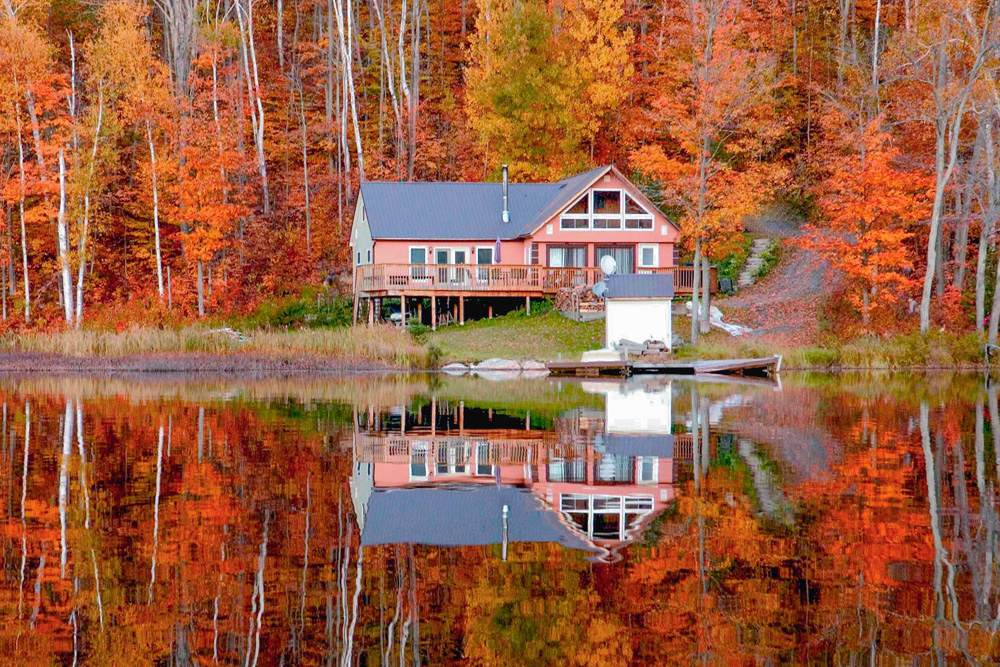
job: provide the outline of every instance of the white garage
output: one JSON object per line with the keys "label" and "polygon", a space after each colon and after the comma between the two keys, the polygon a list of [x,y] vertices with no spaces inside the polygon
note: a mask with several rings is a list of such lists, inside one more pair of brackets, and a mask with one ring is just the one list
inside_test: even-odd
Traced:
{"label": "white garage", "polygon": [[662,342],[669,350],[672,338],[671,305],[674,293],[672,274],[643,274],[639,275],[613,275],[606,278],[606,347],[615,348],[622,339],[641,344],[649,340]]}

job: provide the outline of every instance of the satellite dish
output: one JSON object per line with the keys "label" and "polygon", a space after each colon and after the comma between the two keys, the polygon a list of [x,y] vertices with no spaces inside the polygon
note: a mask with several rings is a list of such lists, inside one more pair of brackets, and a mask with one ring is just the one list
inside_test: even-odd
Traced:
{"label": "satellite dish", "polygon": [[605,282],[602,281],[595,284],[592,288],[594,294],[599,298],[603,298],[607,291],[607,286]]}
{"label": "satellite dish", "polygon": [[602,270],[606,275],[610,275],[614,274],[617,268],[617,263],[613,257],[609,255],[605,255],[600,260],[600,266]]}

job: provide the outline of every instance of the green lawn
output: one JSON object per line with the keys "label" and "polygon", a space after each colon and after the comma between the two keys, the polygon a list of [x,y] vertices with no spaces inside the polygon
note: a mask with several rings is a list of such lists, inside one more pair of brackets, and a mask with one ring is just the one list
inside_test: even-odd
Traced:
{"label": "green lawn", "polygon": [[523,360],[551,361],[556,360],[578,360],[583,351],[604,347],[604,320],[585,323],[577,323],[562,316],[552,309],[527,316],[521,311],[492,319],[467,322],[464,326],[452,325],[425,334],[427,345],[440,349],[443,363],[455,361],[474,362],[496,357]]}

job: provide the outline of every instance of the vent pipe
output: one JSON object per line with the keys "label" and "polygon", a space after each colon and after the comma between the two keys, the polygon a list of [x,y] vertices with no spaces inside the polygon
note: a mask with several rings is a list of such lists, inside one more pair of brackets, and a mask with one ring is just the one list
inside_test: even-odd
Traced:
{"label": "vent pipe", "polygon": [[503,203],[502,220],[505,224],[509,222],[508,193],[508,164],[502,164],[502,191]]}

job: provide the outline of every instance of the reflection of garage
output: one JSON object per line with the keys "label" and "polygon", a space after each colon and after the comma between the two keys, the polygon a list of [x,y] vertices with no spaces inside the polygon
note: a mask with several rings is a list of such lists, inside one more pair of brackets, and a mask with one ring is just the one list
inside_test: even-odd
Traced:
{"label": "reflection of garage", "polygon": [[668,274],[610,275],[606,280],[606,347],[617,347],[622,340],[640,344],[651,340],[661,342],[669,349],[671,345],[671,304],[674,293],[672,275]]}

